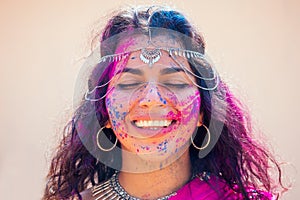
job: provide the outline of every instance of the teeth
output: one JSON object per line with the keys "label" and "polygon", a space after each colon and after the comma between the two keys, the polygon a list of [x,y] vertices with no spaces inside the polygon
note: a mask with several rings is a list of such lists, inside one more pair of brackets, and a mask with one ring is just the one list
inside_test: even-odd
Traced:
{"label": "teeth", "polygon": [[137,120],[139,121],[135,121],[135,125],[138,127],[162,127],[169,126],[171,124],[172,120]]}

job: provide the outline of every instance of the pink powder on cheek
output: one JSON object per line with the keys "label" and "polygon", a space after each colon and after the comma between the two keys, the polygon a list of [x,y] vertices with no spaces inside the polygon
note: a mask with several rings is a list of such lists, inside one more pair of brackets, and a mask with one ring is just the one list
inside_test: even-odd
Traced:
{"label": "pink powder on cheek", "polygon": [[188,96],[184,101],[179,102],[179,105],[178,105],[181,112],[181,118],[183,119],[183,123],[186,124],[194,118],[194,117],[200,113],[200,104],[201,100],[199,95],[199,91],[197,89],[197,92],[193,95]]}
{"label": "pink powder on cheek", "polygon": [[128,134],[123,132],[118,134],[119,136],[120,141],[122,139],[123,140],[127,138],[128,136]]}
{"label": "pink powder on cheek", "polygon": [[186,143],[187,141],[185,138],[181,137],[179,138],[177,138],[176,141],[176,149],[178,149]]}
{"label": "pink powder on cheek", "polygon": [[181,99],[178,103],[179,106],[185,107],[187,105],[192,104],[196,104],[194,103],[200,104],[201,102],[200,94],[198,90],[197,91],[196,89],[195,94],[190,95],[186,97],[184,98],[186,99]]}
{"label": "pink powder on cheek", "polygon": [[181,114],[182,116],[181,112],[173,113],[175,112],[171,111],[170,112],[169,111],[167,115],[166,115],[168,119],[173,119],[180,120],[181,118]]}

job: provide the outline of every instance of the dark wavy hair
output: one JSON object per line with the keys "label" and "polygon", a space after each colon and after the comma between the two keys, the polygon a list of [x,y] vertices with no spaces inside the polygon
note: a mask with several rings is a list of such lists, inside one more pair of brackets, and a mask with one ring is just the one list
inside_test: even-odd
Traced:
{"label": "dark wavy hair", "polygon": [[[254,132],[248,110],[243,103],[234,96],[221,78],[218,87],[213,91],[218,98],[217,100],[220,105],[226,105],[226,112],[225,119],[216,117],[212,119],[212,104],[210,92],[200,89],[201,99],[201,105],[200,112],[203,113],[203,124],[210,124],[211,120],[224,124],[220,137],[217,139],[216,144],[210,152],[203,158],[199,158],[198,151],[191,145],[189,149],[193,173],[199,173],[205,171],[220,177],[233,189],[242,194],[244,199],[248,199],[249,194],[247,188],[254,188],[258,191],[266,191],[278,195],[284,188],[281,182],[281,169],[278,163],[268,149],[260,142],[254,139]],[[81,199],[80,193],[91,185],[95,185],[110,178],[115,170],[98,161],[84,146],[78,132],[83,133],[84,140],[89,141],[94,141],[97,132],[96,128],[96,124],[104,126],[108,119],[108,114],[105,105],[105,99],[100,100],[94,104],[83,99],[81,104],[78,109],[74,112],[73,117],[65,127],[63,137],[52,160],[49,172],[47,176],[47,183],[43,197],[44,200],[57,199]],[[205,44],[203,38],[181,13],[165,7],[152,6],[152,7],[142,7],[125,9],[115,13],[108,22],[102,33],[99,37],[101,42],[115,35],[132,28],[141,28],[147,30],[148,27],[155,27],[171,29],[191,37],[196,43],[196,48],[198,52],[205,53]],[[110,73],[109,68],[100,76],[96,66],[89,80],[94,84],[101,85],[106,82]],[[195,142],[200,144],[203,139],[196,136]],[[214,127],[210,126],[211,135],[215,134]],[[108,130],[109,137],[114,137],[113,132]],[[201,80],[197,80],[199,85],[205,84]],[[95,110],[91,113],[91,108],[96,109],[96,118],[94,114]],[[204,133],[199,135],[205,135],[205,131],[199,129],[199,131]],[[104,87],[102,92],[107,92]],[[192,66],[192,70],[197,73]],[[270,171],[276,175],[270,174]]]}

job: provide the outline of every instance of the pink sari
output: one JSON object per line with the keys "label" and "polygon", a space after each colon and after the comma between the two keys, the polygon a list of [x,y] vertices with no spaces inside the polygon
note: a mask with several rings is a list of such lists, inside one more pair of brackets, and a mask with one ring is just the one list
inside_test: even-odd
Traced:
{"label": "pink sari", "polygon": [[[203,181],[198,178],[193,179],[193,180],[184,186],[179,190],[177,191],[177,195],[170,198],[170,200],[226,200],[241,200],[243,199],[242,194],[236,192],[229,187],[228,186],[225,182],[218,178],[214,176],[211,176],[209,180],[207,182]],[[259,195],[254,189],[250,189],[247,191],[251,192],[250,199],[270,200],[274,200],[277,198],[271,194],[267,192],[261,192],[261,190]]]}

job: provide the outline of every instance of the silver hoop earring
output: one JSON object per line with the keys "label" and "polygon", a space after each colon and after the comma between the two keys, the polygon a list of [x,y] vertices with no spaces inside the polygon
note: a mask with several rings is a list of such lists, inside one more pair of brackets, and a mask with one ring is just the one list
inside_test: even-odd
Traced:
{"label": "silver hoop earring", "polygon": [[97,132],[96,139],[97,145],[99,149],[106,152],[110,151],[116,147],[118,141],[117,137],[116,140],[113,146],[107,149],[105,149],[100,145],[99,140],[99,135],[105,127],[103,127]]}
{"label": "silver hoop earring", "polygon": [[209,129],[203,124],[202,126],[206,129],[208,137],[207,143],[202,147],[200,147],[196,146],[194,142],[193,143],[193,139],[191,135],[191,142],[194,147],[199,150],[203,150],[203,149],[207,148],[208,144],[209,145],[211,138]]}

